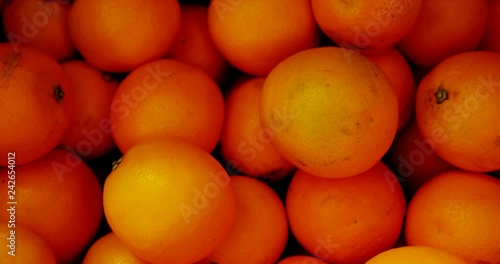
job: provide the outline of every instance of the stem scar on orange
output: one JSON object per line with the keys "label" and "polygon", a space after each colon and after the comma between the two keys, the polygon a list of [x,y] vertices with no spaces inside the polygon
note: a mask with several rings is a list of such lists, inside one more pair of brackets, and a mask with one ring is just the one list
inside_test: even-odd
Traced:
{"label": "stem scar on orange", "polygon": [[[19,165],[28,163],[44,156],[56,147],[62,139],[68,126],[72,104],[68,101],[71,97],[68,82],[58,62],[44,53],[28,47],[19,47],[19,53],[9,44],[3,42],[0,46],[0,113],[4,113],[0,121],[0,155],[6,158],[8,152],[16,152],[16,163]],[[7,159],[0,159],[0,165],[7,165]]]}

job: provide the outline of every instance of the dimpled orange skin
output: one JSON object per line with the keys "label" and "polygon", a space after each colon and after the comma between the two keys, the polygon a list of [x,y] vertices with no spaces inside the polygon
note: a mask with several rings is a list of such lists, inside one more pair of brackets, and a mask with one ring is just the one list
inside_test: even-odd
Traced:
{"label": "dimpled orange skin", "polygon": [[390,248],[396,243],[402,228],[406,204],[404,195],[401,186],[391,184],[396,178],[387,166],[382,163],[378,163],[368,171],[352,177],[337,179],[328,179],[314,176],[301,170],[296,172],[288,190],[286,200],[286,207],[292,233],[301,245],[311,254],[328,262],[342,264],[361,264],[377,254]]}
{"label": "dimpled orange skin", "polygon": [[455,54],[473,50],[479,43],[486,28],[488,16],[488,0],[456,0],[452,6],[448,1],[440,1],[424,0],[417,20],[414,26],[411,30],[398,44],[398,48],[411,62],[417,66],[425,68],[431,68],[443,60]]}
{"label": "dimpled orange skin", "polygon": [[[11,241],[14,241],[15,251],[12,251],[8,246],[4,249],[5,251],[0,254],[0,263],[13,264],[19,263],[20,264],[34,263],[57,264],[57,262],[53,252],[49,245],[39,236],[28,229],[18,224],[17,224],[11,228],[7,226],[8,225],[3,223],[0,227],[0,238],[4,241],[8,241],[4,244],[11,245]],[[8,254],[8,252],[12,252],[15,256]],[[11,237],[13,239],[6,240]],[[10,233],[14,231],[14,234]]]}
{"label": "dimpled orange skin", "polygon": [[[102,217],[102,192],[98,180],[90,168],[81,160],[71,153],[60,149],[55,149],[44,157],[25,165],[15,167],[16,181],[15,189],[16,193],[16,225],[19,224],[38,234],[52,249],[57,259],[57,263],[66,264],[75,263],[76,260],[92,242],[98,230]],[[2,210],[0,218],[3,224],[8,219],[7,211]],[[0,181],[0,188],[7,191],[7,181]],[[3,194],[0,198],[1,204],[6,204],[8,196]],[[7,175],[7,168],[0,167],[0,175]]]}
{"label": "dimpled orange skin", "polygon": [[180,4],[175,0],[75,0],[69,15],[69,28],[71,38],[75,46],[88,63],[101,70],[111,72],[129,72],[145,63],[165,56],[172,45],[179,30],[181,18]]}
{"label": "dimpled orange skin", "polygon": [[300,52],[286,59],[273,69],[264,83],[260,112],[262,125],[271,129],[275,134],[273,143],[283,156],[299,168],[316,176],[332,178],[350,177],[367,170],[378,162],[389,148],[395,136],[398,120],[398,105],[396,95],[389,80],[384,73],[377,65],[361,54],[345,49],[333,47],[323,47]]}
{"label": "dimpled orange skin", "polygon": [[374,53],[382,51],[392,47],[411,30],[417,19],[423,0],[402,0],[348,1],[326,0],[312,0],[312,4],[316,20],[323,31],[327,36],[342,47],[347,47],[367,53]]}
{"label": "dimpled orange skin", "polygon": [[264,0],[242,1],[226,1],[216,0],[210,2],[208,17],[209,30],[218,49],[231,64],[242,71],[251,75],[265,76],[282,60],[295,53],[309,48],[316,47],[319,43],[319,32],[312,13],[311,5],[309,0],[278,0],[272,1]]}
{"label": "dimpled orange skin", "polygon": [[459,54],[448,58],[433,69],[421,82],[417,91],[416,102],[416,119],[420,130],[423,136],[431,140],[436,146],[436,153],[446,161],[462,169],[479,172],[488,172],[500,169],[500,127],[495,120],[500,120],[500,91],[499,87],[500,77],[500,54],[494,52],[476,51]]}
{"label": "dimpled orange skin", "polygon": [[429,264],[468,264],[468,262],[453,254],[443,250],[435,248],[422,246],[405,246],[403,247],[395,248],[385,251],[381,253],[369,260],[366,264],[402,264],[400,263],[409,264],[420,264],[424,263]]}
{"label": "dimpled orange skin", "polygon": [[405,226],[405,237],[408,245],[428,246],[438,248],[455,254],[471,263],[489,263],[493,264],[500,263],[500,227],[497,222],[500,217],[500,180],[486,174],[453,170],[435,176],[421,187],[410,202],[408,208]]}
{"label": "dimpled orange skin", "polygon": [[209,255],[228,234],[233,223],[235,210],[235,196],[228,176],[224,169],[210,154],[193,144],[176,138],[165,138],[141,142],[127,150],[120,163],[107,178],[104,187],[104,211],[110,227],[116,235],[132,253],[147,261],[155,263],[194,263]]}
{"label": "dimpled orange skin", "polygon": [[120,240],[111,232],[95,241],[93,245],[89,249],[86,254],[83,260],[82,264],[110,263],[131,264],[149,264],[144,260],[140,259],[136,256],[132,254]]}
{"label": "dimpled orange skin", "polygon": [[70,94],[69,85],[60,66],[55,59],[41,52],[28,47],[19,47],[19,53],[15,52],[10,44],[2,43],[0,47],[0,113],[4,113],[0,121],[0,156],[5,158],[0,159],[0,166],[7,166],[7,152],[16,152],[16,165],[25,164],[40,158],[54,149],[63,137],[69,123],[72,105],[70,101]]}
{"label": "dimpled orange skin", "polygon": [[281,255],[286,246],[288,235],[288,226],[286,212],[283,203],[273,189],[266,184],[256,179],[245,176],[232,176],[231,181],[236,197],[236,208],[235,219],[230,232],[223,242],[209,255],[208,259],[213,263],[237,263],[243,260],[248,263],[259,263],[274,264]]}
{"label": "dimpled orange skin", "polygon": [[113,126],[113,137],[118,148],[124,153],[132,146],[144,140],[169,136],[175,136],[194,143],[210,153],[215,147],[220,137],[224,116],[224,100],[218,85],[203,71],[187,64],[170,59],[161,59],[144,65],[136,69],[121,82],[112,100],[110,116]]}
{"label": "dimpled orange skin", "polygon": [[226,161],[235,163],[243,174],[261,178],[266,180],[277,181],[288,175],[296,167],[285,159],[277,149],[273,146],[272,142],[275,136],[269,128],[262,127],[259,113],[262,88],[265,78],[261,77],[257,77],[239,81],[235,84],[226,99],[226,104],[225,117],[220,144],[222,154]]}

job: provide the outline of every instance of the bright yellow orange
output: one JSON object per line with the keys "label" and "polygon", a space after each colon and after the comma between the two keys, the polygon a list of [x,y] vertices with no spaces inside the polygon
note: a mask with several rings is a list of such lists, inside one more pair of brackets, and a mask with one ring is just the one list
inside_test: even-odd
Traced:
{"label": "bright yellow orange", "polygon": [[144,141],[132,147],[125,153],[120,162],[107,178],[104,187],[104,210],[108,223],[119,240],[135,255],[149,262],[166,264],[193,263],[201,260],[211,253],[225,238],[229,232],[233,223],[235,211],[235,197],[229,177],[222,166],[208,153],[192,143],[175,138]]}
{"label": "bright yellow orange", "polygon": [[368,58],[378,65],[384,72],[390,80],[398,99],[398,124],[397,131],[400,132],[408,123],[414,114],[415,104],[416,85],[411,68],[405,58],[401,54],[400,52],[395,49],[389,49],[385,51],[368,55]]}
{"label": "bright yellow orange", "polygon": [[208,18],[208,9],[202,6],[185,4],[181,6],[181,25],[175,41],[168,54],[168,57],[191,65],[201,69],[220,84],[227,78],[229,70],[229,65],[216,47],[214,42],[208,30],[207,20]]}
{"label": "bright yellow orange", "polygon": [[300,52],[288,58],[275,67],[266,79],[263,88],[261,106],[261,121],[264,127],[269,127],[274,134],[273,143],[283,156],[299,168],[316,176],[334,178],[349,177],[365,171],[376,164],[389,148],[394,138],[398,122],[398,106],[396,94],[389,80],[380,67],[359,53],[336,47],[323,47]]}
{"label": "bright yellow orange", "polygon": [[498,86],[500,79],[500,54],[493,52],[476,51],[459,54],[448,58],[433,69],[420,83],[416,97],[416,119],[422,135],[435,143],[437,154],[446,161],[457,167],[467,170],[481,172],[488,172],[500,169],[500,126],[492,120],[500,120],[500,90]]}
{"label": "bright yellow orange", "polygon": [[208,259],[213,263],[237,263],[243,260],[248,263],[263,263],[274,264],[281,255],[287,242],[288,234],[288,229],[287,218],[284,205],[273,189],[262,182],[256,179],[244,176],[232,176],[231,182],[236,198],[236,209],[234,223],[228,235],[220,245],[209,255]]}
{"label": "bright yellow orange", "polygon": [[112,100],[110,117],[113,125],[113,137],[118,148],[124,153],[133,145],[148,139],[170,136],[175,136],[194,143],[208,152],[212,151],[218,142],[222,128],[224,116],[224,102],[222,94],[217,84],[205,73],[199,69],[181,62],[169,59],[162,59],[141,66],[128,75],[121,83]]}
{"label": "bright yellow orange", "polygon": [[410,61],[418,66],[426,68],[431,68],[450,56],[464,52],[473,50],[479,43],[486,28],[488,17],[488,0],[456,0],[452,6],[446,1],[423,0],[421,9],[417,20],[414,26],[411,30],[401,41],[397,46]]}
{"label": "bright yellow orange", "polygon": [[390,185],[396,176],[382,163],[378,163],[368,171],[358,175],[346,178],[336,179],[328,179],[314,176],[301,170],[297,171],[289,187],[286,199],[286,206],[292,233],[302,246],[311,254],[328,262],[342,264],[364,263],[374,256],[392,247],[399,237],[405,212],[405,199],[402,189],[399,185]]}
{"label": "bright yellow orange", "polygon": [[0,263],[11,264],[43,263],[50,264],[57,264],[56,259],[52,250],[46,242],[36,234],[32,232],[28,229],[16,223],[11,229],[7,224],[3,223],[0,227],[0,237],[7,246],[0,255]]}
{"label": "bright yellow orange", "polygon": [[3,27],[9,41],[15,46],[24,45],[28,45],[38,49],[46,53],[59,61],[63,61],[69,59],[74,56],[75,50],[69,34],[68,19],[69,13],[72,5],[67,1],[49,1],[27,0],[7,1],[3,11]]}
{"label": "bright yellow orange", "polygon": [[82,61],[73,60],[61,64],[62,68],[66,75],[72,88],[72,92],[74,96],[73,105],[73,113],[69,125],[59,146],[75,152],[84,159],[95,159],[111,151],[115,146],[111,132],[111,122],[109,117],[110,113],[109,109],[112,101],[112,98],[118,86],[118,81],[111,79],[110,75],[102,72]]}
{"label": "bright yellow orange", "polygon": [[471,263],[500,263],[500,227],[497,222],[500,217],[500,180],[485,174],[455,170],[442,173],[436,176],[423,185],[417,192],[409,204],[405,227],[405,235],[408,245],[430,246],[454,253]]}
{"label": "bright yellow orange", "polygon": [[[63,137],[68,125],[72,106],[68,83],[60,66],[55,59],[41,52],[28,47],[20,47],[17,53],[10,44],[2,43],[0,47],[0,113],[4,113],[0,121],[0,156],[6,157],[8,152],[15,152],[17,165],[25,164],[40,158],[48,153],[56,147]],[[1,158],[0,165],[7,166],[7,158]]]}
{"label": "bright yellow orange", "polygon": [[230,162],[240,169],[243,174],[257,177],[273,181],[277,181],[291,173],[295,166],[288,162],[274,146],[271,141],[275,140],[275,133],[269,128],[262,126],[260,120],[260,105],[262,90],[265,78],[261,77],[257,77],[240,81],[235,84],[226,99],[225,110],[225,117],[220,144],[221,146],[221,152],[226,161]]}
{"label": "bright yellow orange", "polygon": [[217,47],[223,55],[232,65],[246,73],[253,75],[265,76],[281,61],[294,53],[317,46],[319,42],[319,33],[313,15],[310,0],[280,0],[272,1],[264,0],[242,1],[215,0],[210,3],[208,11],[208,24],[211,35]]}
{"label": "bright yellow orange", "polygon": [[341,46],[368,53],[380,52],[392,47],[411,30],[417,19],[423,0],[401,0],[397,1],[391,0],[351,1],[319,0],[312,0],[312,5],[316,20],[324,33],[331,39]]}
{"label": "bright yellow orange", "polygon": [[[91,169],[79,158],[64,150],[56,149],[47,155],[35,161],[25,165],[15,167],[16,183],[15,182],[16,223],[29,229],[46,241],[53,251],[58,263],[73,263],[92,242],[101,222],[102,214],[102,192],[98,181]],[[2,210],[0,215],[0,219],[4,224],[10,217],[8,211]],[[3,179],[7,179],[8,169],[0,166],[0,173]],[[2,180],[0,184],[1,190],[7,190],[8,180]],[[1,204],[6,204],[8,196],[3,194],[0,198]],[[21,243],[19,247],[20,252],[23,248]]]}
{"label": "bright yellow orange", "polygon": [[69,15],[69,27],[71,38],[76,48],[91,65],[101,70],[112,72],[128,72],[145,63],[165,56],[172,45],[179,30],[181,18],[180,4],[175,0],[87,0],[83,1],[79,0],[74,3]]}
{"label": "bright yellow orange", "polygon": [[143,260],[132,254],[120,240],[111,232],[95,241],[89,249],[86,254],[83,260],[83,264],[111,263],[130,264],[146,264],[150,263]]}
{"label": "bright yellow orange", "polygon": [[429,264],[467,264],[468,262],[453,254],[436,248],[420,246],[406,246],[404,247],[394,248],[381,253],[369,260],[366,264],[420,264],[424,263]]}

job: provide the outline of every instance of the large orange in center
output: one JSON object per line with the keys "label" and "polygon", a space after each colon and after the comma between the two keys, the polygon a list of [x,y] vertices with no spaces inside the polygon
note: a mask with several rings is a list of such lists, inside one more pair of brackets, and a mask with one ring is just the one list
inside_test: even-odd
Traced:
{"label": "large orange in center", "polygon": [[273,145],[291,162],[303,170],[317,176],[332,178],[349,177],[365,171],[376,164],[388,149],[395,135],[398,119],[398,105],[396,95],[388,79],[382,70],[363,55],[342,48],[332,47],[322,47],[299,52],[286,59],[273,69],[266,80],[263,89],[261,107],[261,123],[272,131]]}

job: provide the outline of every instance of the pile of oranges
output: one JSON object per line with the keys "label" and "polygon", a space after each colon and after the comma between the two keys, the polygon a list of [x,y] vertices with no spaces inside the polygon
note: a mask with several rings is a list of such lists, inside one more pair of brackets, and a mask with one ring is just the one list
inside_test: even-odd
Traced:
{"label": "pile of oranges", "polygon": [[389,264],[399,263],[463,264],[500,264],[500,0],[375,0],[371,1],[305,0],[223,0],[201,1],[154,0],[0,0],[3,31],[0,35],[0,235],[1,239],[0,263],[170,264]]}

